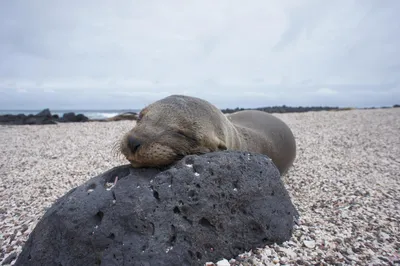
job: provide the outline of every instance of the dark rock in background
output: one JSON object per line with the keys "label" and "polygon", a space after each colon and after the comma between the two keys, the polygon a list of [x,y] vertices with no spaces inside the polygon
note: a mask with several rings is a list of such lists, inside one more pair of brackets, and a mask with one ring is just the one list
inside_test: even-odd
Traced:
{"label": "dark rock in background", "polygon": [[88,117],[87,117],[82,114],[75,115],[75,113],[65,113],[61,119],[58,115],[52,115],[49,109],[45,109],[35,115],[30,114],[30,115],[21,114],[15,115],[8,114],[4,115],[0,115],[0,124],[7,125],[36,125],[53,124],[57,124],[57,122],[85,122],[89,121]]}
{"label": "dark rock in background", "polygon": [[[223,258],[229,259],[251,249],[261,248],[270,243],[280,243],[290,239],[293,230],[294,216],[299,216],[282,182],[277,168],[266,156],[233,151],[225,151],[206,154],[200,156],[194,155],[187,156],[169,169],[159,170],[151,168],[134,169],[128,165],[116,167],[88,181],[84,184],[70,191],[62,197],[46,212],[29,237],[15,265],[202,265],[208,261],[217,261]],[[117,183],[110,187],[117,177]]]}
{"label": "dark rock in background", "polygon": [[33,125],[52,124],[56,124],[56,122],[53,118],[49,109],[45,109],[35,115],[28,115],[28,117],[24,120],[24,124]]}
{"label": "dark rock in background", "polygon": [[233,113],[238,111],[247,110],[256,110],[263,111],[269,113],[300,113],[314,111],[314,112],[319,111],[334,111],[349,110],[352,108],[345,108],[333,107],[325,106],[321,106],[301,107],[303,106],[296,107],[292,107],[284,105],[282,106],[272,106],[268,107],[250,108],[239,108],[239,107],[232,109],[229,108],[220,110],[224,113]]}
{"label": "dark rock in background", "polygon": [[73,120],[77,119],[75,118],[76,116],[74,112],[70,112],[68,113],[64,113],[61,119],[60,120],[60,121],[67,122],[76,122]]}
{"label": "dark rock in background", "polygon": [[82,114],[78,114],[77,116],[74,112],[70,112],[68,113],[64,113],[62,117],[62,118],[59,119],[59,122],[86,122],[90,119]]}
{"label": "dark rock in background", "polygon": [[312,112],[325,111],[343,111],[356,110],[381,109],[396,108],[400,107],[400,105],[396,104],[392,106],[370,107],[341,107],[319,106],[313,106],[305,107],[301,106],[297,107],[293,107],[284,105],[280,106],[274,106],[254,108],[241,108],[237,107],[233,109],[231,108],[221,109],[222,112],[227,114],[245,110],[256,110],[263,111],[269,113],[298,113],[309,112],[314,111]]}
{"label": "dark rock in background", "polygon": [[113,121],[130,120],[137,120],[137,113],[133,112],[125,112],[127,113],[123,113],[110,118],[105,119],[108,121]]}
{"label": "dark rock in background", "polygon": [[23,114],[13,115],[7,114],[5,115],[0,115],[0,124],[9,124],[18,125],[22,125],[26,116]]}
{"label": "dark rock in background", "polygon": [[50,117],[44,116],[39,116],[29,115],[25,120],[24,118],[23,124],[30,125],[37,125],[52,124],[56,124],[56,121],[53,120],[51,116]]}
{"label": "dark rock in background", "polygon": [[28,116],[24,114],[13,115],[9,114],[5,115],[0,115],[0,124],[11,125],[35,125],[52,124],[56,124],[56,122],[51,115],[50,110],[48,109],[44,109],[44,110],[35,115],[28,115]]}
{"label": "dark rock in background", "polygon": [[52,117],[50,110],[47,108],[43,110],[36,115],[37,116],[45,117],[50,118]]}

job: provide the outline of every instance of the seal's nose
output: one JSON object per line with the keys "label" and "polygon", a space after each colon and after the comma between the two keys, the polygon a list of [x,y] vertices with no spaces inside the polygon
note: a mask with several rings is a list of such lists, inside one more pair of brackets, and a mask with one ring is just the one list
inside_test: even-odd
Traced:
{"label": "seal's nose", "polygon": [[130,136],[128,138],[128,145],[130,149],[132,152],[136,152],[141,145],[141,143],[137,138]]}

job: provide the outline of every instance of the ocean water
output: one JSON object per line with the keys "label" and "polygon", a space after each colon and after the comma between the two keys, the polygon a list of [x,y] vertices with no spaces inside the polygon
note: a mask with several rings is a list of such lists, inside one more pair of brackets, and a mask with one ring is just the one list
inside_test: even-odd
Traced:
{"label": "ocean water", "polygon": [[[137,113],[141,111],[137,109],[127,110],[53,110],[49,109],[52,115],[56,114],[60,116],[61,117],[64,113],[73,112],[76,114],[82,114],[86,116],[90,119],[104,119],[115,116],[122,113],[129,112],[135,112]],[[0,110],[0,115],[11,114],[15,115],[20,114],[26,114],[24,115],[34,114],[34,115],[42,111],[43,110]]]}

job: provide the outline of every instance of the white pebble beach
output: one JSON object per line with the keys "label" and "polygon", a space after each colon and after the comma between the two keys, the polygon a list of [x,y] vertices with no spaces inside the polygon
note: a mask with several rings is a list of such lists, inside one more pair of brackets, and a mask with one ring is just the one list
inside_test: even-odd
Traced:
{"label": "white pebble beach", "polygon": [[[244,265],[321,265],[387,265],[400,264],[400,108],[275,114],[289,125],[295,136],[297,144],[297,156],[293,166],[283,180],[293,202],[300,213],[300,224],[295,227],[291,240],[279,245],[270,245],[262,249],[250,251],[239,260]],[[128,163],[121,157],[115,157],[111,150],[116,141],[135,124],[131,121],[95,122],[32,126],[0,126],[0,242],[1,246],[0,261],[19,254],[24,243],[43,214],[56,200],[71,189],[82,184],[91,178],[113,167]],[[224,258],[233,263],[232,258]]]}

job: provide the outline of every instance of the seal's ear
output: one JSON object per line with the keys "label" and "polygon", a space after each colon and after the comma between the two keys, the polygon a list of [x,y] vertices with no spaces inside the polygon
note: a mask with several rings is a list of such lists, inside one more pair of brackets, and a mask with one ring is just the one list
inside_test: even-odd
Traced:
{"label": "seal's ear", "polygon": [[218,144],[218,150],[227,150],[227,148],[224,142],[223,141],[219,141],[221,142]]}
{"label": "seal's ear", "polygon": [[215,139],[216,147],[218,151],[227,150],[227,149],[226,145],[224,141],[217,137],[215,137]]}

